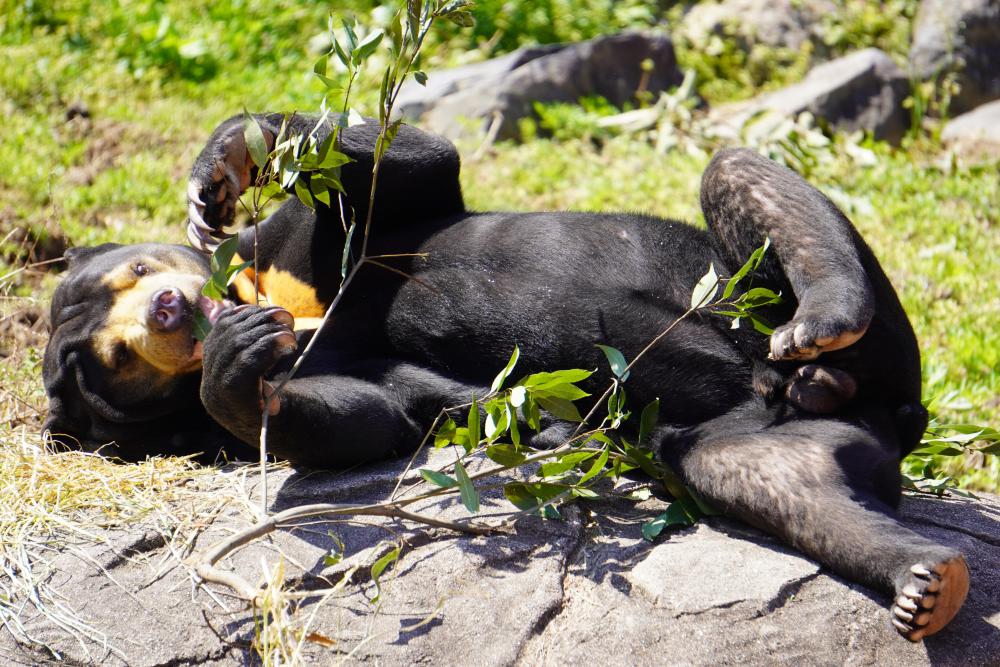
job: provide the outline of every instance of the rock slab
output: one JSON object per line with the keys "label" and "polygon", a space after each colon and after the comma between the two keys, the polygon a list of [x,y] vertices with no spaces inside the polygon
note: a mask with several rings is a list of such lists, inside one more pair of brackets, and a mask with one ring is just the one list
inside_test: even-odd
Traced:
{"label": "rock slab", "polygon": [[[563,520],[520,519],[509,534],[475,538],[387,520],[300,526],[275,533],[238,551],[224,563],[253,581],[281,560],[289,582],[302,592],[328,587],[357,565],[349,584],[333,596],[307,595],[294,618],[302,632],[301,660],[326,665],[341,659],[390,665],[435,664],[506,665],[569,664],[640,665],[796,664],[809,665],[996,665],[1000,654],[1000,497],[986,497],[978,501],[906,498],[901,513],[907,526],[964,551],[974,582],[966,605],[947,629],[920,644],[903,641],[890,626],[886,597],[840,579],[771,538],[731,520],[714,518],[647,543],[640,535],[641,522],[663,506],[661,501],[592,503],[562,509]],[[195,588],[182,551],[171,553],[153,517],[132,531],[109,533],[50,558],[50,587],[88,630],[82,633],[26,600],[19,618],[23,630],[0,626],[0,663],[32,665],[55,662],[51,650],[71,664],[131,665],[244,664],[257,660],[251,647],[259,630],[252,613],[219,587]],[[272,474],[270,485],[279,487],[272,510],[313,502],[375,503],[390,497],[405,461],[344,473],[298,474],[288,471]],[[247,525],[247,508],[236,503],[223,508],[193,543],[196,552]],[[381,576],[380,604],[369,601],[377,593],[368,568],[397,539],[406,543],[399,561]],[[413,510],[455,521],[469,517],[459,502],[429,499]],[[497,494],[484,493],[483,514],[494,517],[511,510]],[[345,545],[346,558],[330,566],[326,560],[335,544],[326,531],[333,531]],[[439,465],[455,456],[443,450],[417,466]]]}

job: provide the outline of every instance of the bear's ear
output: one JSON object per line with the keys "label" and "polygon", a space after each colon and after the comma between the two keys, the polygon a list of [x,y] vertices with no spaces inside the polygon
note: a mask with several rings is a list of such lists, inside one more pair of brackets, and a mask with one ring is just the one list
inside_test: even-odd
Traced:
{"label": "bear's ear", "polygon": [[91,258],[117,248],[121,247],[121,244],[113,243],[106,243],[96,246],[78,246],[67,249],[64,254],[64,259],[70,267],[83,262]]}

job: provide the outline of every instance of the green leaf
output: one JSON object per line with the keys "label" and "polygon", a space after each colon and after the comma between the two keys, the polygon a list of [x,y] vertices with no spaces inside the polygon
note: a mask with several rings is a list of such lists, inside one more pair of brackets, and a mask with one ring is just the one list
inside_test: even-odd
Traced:
{"label": "green leaf", "polygon": [[248,260],[226,269],[227,280],[226,281],[226,288],[233,283],[241,272],[254,265],[254,260]]}
{"label": "green leaf", "polygon": [[713,263],[710,263],[709,271],[698,281],[692,292],[691,303],[691,309],[698,309],[710,304],[718,288],[719,279],[715,271]]}
{"label": "green leaf", "polygon": [[595,461],[589,470],[583,475],[579,481],[581,485],[592,479],[602,472],[607,463],[609,456],[609,449],[605,447],[598,458]]}
{"label": "green leaf", "polygon": [[472,14],[467,11],[456,11],[446,15],[446,18],[460,27],[471,27],[475,25],[475,20]]}
{"label": "green leaf", "polygon": [[536,399],[545,398],[556,398],[574,401],[591,395],[574,385],[567,383],[551,383],[546,385],[541,386],[530,389],[531,393]]}
{"label": "green leaf", "polygon": [[511,445],[492,445],[486,449],[486,456],[492,460],[502,465],[512,467],[519,465],[525,460],[526,455],[516,450],[518,449]]}
{"label": "green leaf", "polygon": [[343,153],[332,149],[320,154],[320,159],[317,165],[317,169],[334,169],[352,161],[350,157]]}
{"label": "green leaf", "polygon": [[203,341],[211,331],[212,325],[208,318],[199,310],[195,310],[193,318],[193,336],[196,340]]}
{"label": "green leaf", "polygon": [[540,473],[543,478],[549,478],[556,477],[576,468],[581,462],[594,456],[594,452],[578,452],[567,454],[555,461],[540,465]]}
{"label": "green leaf", "polygon": [[333,42],[334,50],[338,58],[349,71],[353,71],[352,63],[348,54],[334,37]]}
{"label": "green leaf", "polygon": [[484,431],[487,441],[492,443],[496,438],[502,435],[507,431],[510,420],[510,411],[505,401],[500,401],[497,405],[491,401],[487,414]]}
{"label": "green leaf", "polygon": [[541,423],[541,418],[540,409],[537,401],[529,395],[527,395],[524,403],[521,407],[521,411],[526,423],[528,424],[529,428],[533,429],[536,433],[540,431]]}
{"label": "green leaf", "polygon": [[425,72],[418,70],[413,72],[414,78],[418,84],[422,86],[426,86],[428,78],[427,74]]}
{"label": "green leaf", "polygon": [[527,398],[527,389],[523,386],[519,385],[514,387],[510,390],[509,399],[512,406],[518,408],[524,404]]}
{"label": "green leaf", "polygon": [[407,15],[408,27],[410,34],[415,41],[419,32],[423,7],[423,0],[407,0]]}
{"label": "green leaf", "polygon": [[249,153],[255,165],[259,168],[263,168],[267,162],[268,152],[264,135],[258,120],[244,109],[244,139]]}
{"label": "green leaf", "polygon": [[352,60],[355,65],[359,66],[372,55],[384,37],[384,33],[380,30],[375,30],[367,35],[352,53]]}
{"label": "green leaf", "polygon": [[764,244],[752,252],[745,264],[728,280],[721,299],[726,300],[731,296],[739,282],[750,272],[756,269],[762,260],[764,254],[770,245],[770,238],[765,238]]}
{"label": "green leaf", "polygon": [[578,410],[570,401],[562,398],[536,397],[537,403],[544,409],[557,418],[569,421],[582,422],[583,419]]}
{"label": "green leaf", "polygon": [[[533,483],[513,482],[504,486],[504,496],[517,507],[522,510],[528,510],[548,501],[565,492],[568,487],[562,484],[555,484],[540,482]],[[549,518],[553,518],[553,514],[545,513]],[[559,513],[555,513],[556,518]]]}
{"label": "green leaf", "polygon": [[[379,117],[379,123],[385,127],[388,121],[386,114],[386,102],[389,97],[391,67],[387,67],[384,72],[379,91],[379,101],[378,105]],[[376,157],[375,161],[379,162],[379,148],[378,144],[381,139],[381,133],[376,144]]]}
{"label": "green leaf", "polygon": [[474,394],[468,417],[467,425],[469,437],[469,443],[466,449],[469,450],[478,446],[481,436],[481,421],[479,404]]}
{"label": "green leaf", "polygon": [[509,422],[509,434],[514,445],[518,447],[521,445],[521,438],[518,424],[516,408],[509,406],[507,411]]}
{"label": "green leaf", "polygon": [[347,233],[342,254],[342,264],[341,269],[342,281],[347,279],[346,278],[350,257],[350,253],[352,246],[352,240],[356,227],[356,223],[353,219]]}
{"label": "green leaf", "polygon": [[400,553],[398,545],[394,549],[378,559],[371,569],[371,578],[376,587],[376,595],[370,600],[374,605],[379,601],[381,594],[381,590],[380,577],[388,566],[398,560]]}
{"label": "green leaf", "polygon": [[354,28],[348,20],[342,18],[342,22],[348,42],[348,50],[353,56],[353,52],[357,49],[358,43],[357,36]]}
{"label": "green leaf", "polygon": [[461,500],[468,511],[473,514],[479,513],[479,495],[461,462],[459,460],[455,465],[455,472],[460,490]]}
{"label": "green leaf", "polygon": [[530,375],[516,383],[530,388],[563,383],[575,383],[589,378],[594,372],[582,369],[568,369],[564,370],[551,372],[543,372]]}
{"label": "green leaf", "polygon": [[642,534],[645,539],[651,541],[661,533],[667,526],[692,526],[700,516],[692,513],[681,501],[673,501],[665,512],[642,525]]}
{"label": "green leaf", "polygon": [[446,474],[434,470],[426,469],[419,469],[419,473],[426,481],[439,487],[446,488],[456,487],[460,485],[459,481]]}
{"label": "green leaf", "polygon": [[649,435],[657,423],[658,419],[660,402],[658,398],[652,401],[643,408],[640,419],[640,426],[638,443],[639,447],[648,446]]}
{"label": "green leaf", "polygon": [[609,446],[614,446],[615,444],[613,440],[604,433],[600,431],[596,431],[592,433],[584,443],[585,446],[588,442],[596,441]]}
{"label": "green leaf", "polygon": [[535,497],[528,492],[524,484],[520,482],[512,482],[504,485],[504,494],[506,498],[520,510],[527,510],[533,507],[537,504]]}
{"label": "green leaf", "polygon": [[329,208],[331,204],[330,192],[318,178],[312,178],[310,181],[310,191],[315,200],[323,204]]}
{"label": "green leaf", "polygon": [[326,53],[315,61],[313,69],[314,74],[321,76],[325,78],[327,71],[327,65],[330,53]]}
{"label": "green leaf", "polygon": [[398,133],[401,124],[401,120],[397,120],[386,126],[385,131],[376,139],[375,158],[376,161],[381,161],[393,142]]}
{"label": "green leaf", "polygon": [[345,546],[343,542],[336,534],[331,531],[327,531],[327,535],[334,541],[334,545],[324,556],[323,560],[324,566],[332,566],[338,564],[342,560],[345,550]]}
{"label": "green leaf", "polygon": [[447,15],[471,6],[473,4],[472,0],[450,0],[433,13],[435,17],[446,17]]}
{"label": "green leaf", "polygon": [[751,313],[749,316],[754,329],[763,334],[769,336],[774,333],[774,328],[772,327],[766,322],[755,314]]}
{"label": "green leaf", "polygon": [[303,177],[300,174],[294,183],[294,188],[297,198],[305,205],[312,209],[316,208],[312,195],[308,187],[306,187]]}
{"label": "green leaf", "polygon": [[455,437],[457,430],[457,426],[454,420],[449,417],[440,427],[434,437],[434,448],[442,448],[452,443]]}
{"label": "green leaf", "polygon": [[[519,348],[516,344],[511,356],[506,366],[494,379],[491,385],[491,392],[495,392],[499,390],[510,374],[518,361],[520,353]],[[521,405],[519,403],[514,405]]]}
{"label": "green leaf", "polygon": [[625,452],[629,462],[634,464],[644,471],[646,474],[655,479],[660,479],[662,476],[662,472],[656,465],[653,458],[653,453],[648,450],[635,447],[623,439],[622,446]]}
{"label": "green leaf", "polygon": [[980,449],[980,451],[991,454],[996,455],[1000,455],[1000,442],[996,442]]}
{"label": "green leaf", "polygon": [[265,201],[279,198],[283,196],[284,192],[278,182],[272,180],[269,181],[261,188],[260,193],[261,198]]}
{"label": "green leaf", "polygon": [[223,241],[217,248],[210,259],[210,269],[212,274],[225,275],[225,271],[230,265],[238,249],[238,245],[239,241],[238,237],[234,236]]}
{"label": "green leaf", "polygon": [[614,375],[622,382],[626,381],[630,375],[630,371],[626,371],[628,364],[623,354],[617,349],[611,346],[598,344],[596,346],[602,350],[608,360]]}

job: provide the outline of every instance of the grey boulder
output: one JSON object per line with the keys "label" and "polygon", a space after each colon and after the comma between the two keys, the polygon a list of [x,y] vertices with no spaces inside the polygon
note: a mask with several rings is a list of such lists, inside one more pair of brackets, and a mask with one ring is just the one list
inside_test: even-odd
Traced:
{"label": "grey boulder", "polygon": [[916,19],[909,59],[915,76],[923,80],[930,79],[950,70],[956,70],[961,89],[951,102],[951,111],[963,112],[1000,97],[1000,0],[923,0]]}
{"label": "grey boulder", "polygon": [[951,120],[943,129],[941,138],[945,145],[961,155],[974,161],[996,159],[1000,158],[1000,99],[978,107]]}
{"label": "grey boulder", "polygon": [[808,111],[837,130],[850,132],[860,130],[870,131],[876,138],[898,144],[909,127],[909,115],[902,105],[909,91],[909,82],[906,75],[886,53],[874,48],[868,48],[813,67],[801,82],[745,102],[722,106],[712,112],[711,117],[717,122],[737,128],[741,127],[752,118],[761,114],[777,119],[793,117]]}
{"label": "grey boulder", "polygon": [[723,0],[719,2],[703,2],[695,4],[685,15],[680,26],[682,33],[696,46],[706,45],[713,35],[736,39],[736,44],[748,52],[755,44],[798,50],[806,40],[821,44],[821,19],[825,14],[836,10],[835,4],[826,0]]}
{"label": "grey boulder", "polygon": [[[677,64],[672,42],[669,37],[635,32],[627,32],[576,43],[523,50],[481,64],[429,73],[428,87],[424,90],[414,81],[408,81],[400,93],[399,112],[404,118],[419,122],[422,127],[453,139],[490,132],[500,139],[519,137],[518,119],[534,116],[534,103],[578,102],[583,97],[600,96],[619,106],[635,100],[636,93],[643,90],[655,94],[680,84],[683,78]],[[653,65],[650,72],[643,71],[646,60]]]}

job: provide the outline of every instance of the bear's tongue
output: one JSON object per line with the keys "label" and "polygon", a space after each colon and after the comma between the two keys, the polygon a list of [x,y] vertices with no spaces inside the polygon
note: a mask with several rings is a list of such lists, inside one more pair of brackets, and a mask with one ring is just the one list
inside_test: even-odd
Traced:
{"label": "bear's tongue", "polygon": [[[223,312],[230,308],[234,307],[234,303],[228,300],[214,300],[204,295],[200,295],[195,304],[198,310],[203,314],[210,324],[214,325]],[[203,343],[199,340],[195,340],[192,353],[192,360],[199,360],[203,358]]]}
{"label": "bear's tongue", "polygon": [[197,302],[197,307],[211,324],[215,324],[222,312],[230,308],[234,307],[234,303],[228,300],[217,301],[203,295],[199,295]]}

